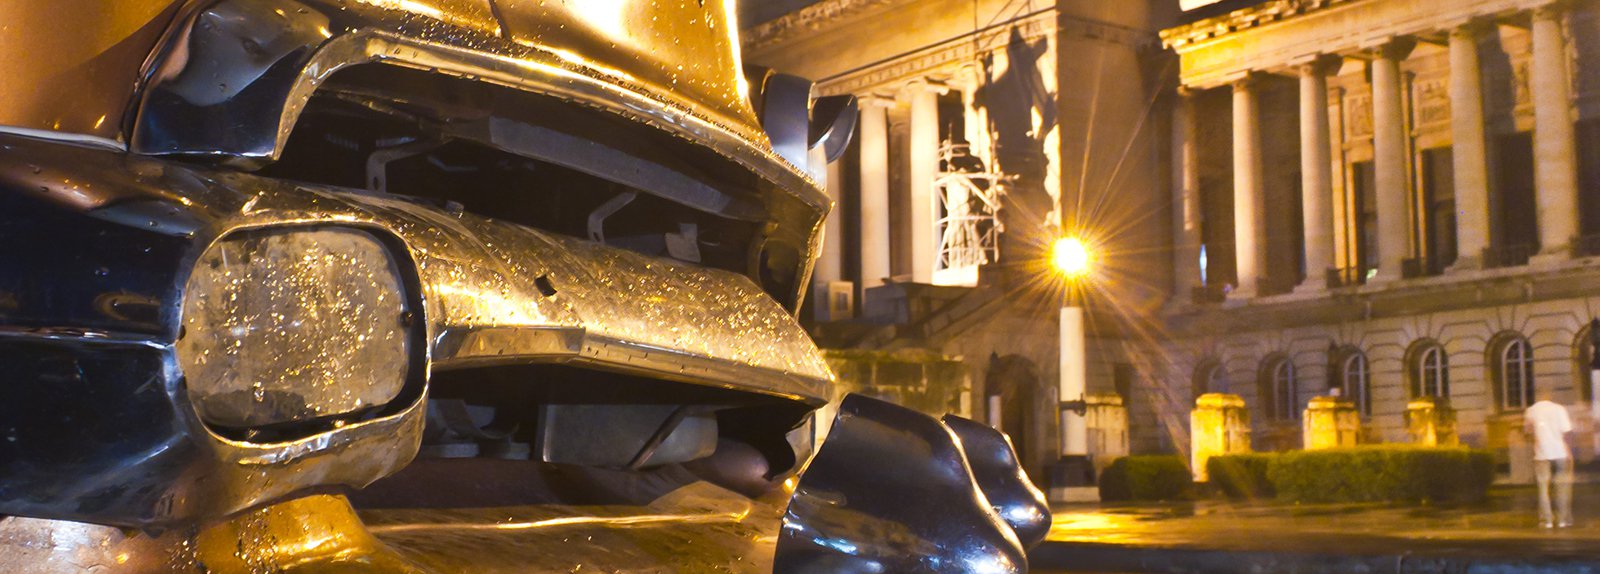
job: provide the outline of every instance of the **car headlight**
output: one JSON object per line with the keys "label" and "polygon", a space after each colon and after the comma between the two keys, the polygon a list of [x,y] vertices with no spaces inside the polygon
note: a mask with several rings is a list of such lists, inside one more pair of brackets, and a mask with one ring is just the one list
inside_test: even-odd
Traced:
{"label": "car headlight", "polygon": [[347,418],[394,401],[405,387],[412,364],[413,324],[399,268],[382,240],[363,230],[339,227],[306,227],[235,232],[212,245],[199,259],[184,291],[182,331],[176,349],[191,401],[207,425],[238,429]]}

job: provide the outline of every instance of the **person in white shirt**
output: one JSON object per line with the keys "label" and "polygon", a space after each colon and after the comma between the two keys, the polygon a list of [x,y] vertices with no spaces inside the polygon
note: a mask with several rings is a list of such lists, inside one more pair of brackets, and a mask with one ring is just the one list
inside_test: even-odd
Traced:
{"label": "person in white shirt", "polygon": [[[1526,409],[1524,417],[1524,428],[1533,441],[1535,475],[1538,482],[1540,526],[1546,528],[1557,526],[1565,528],[1572,526],[1571,501],[1573,469],[1571,453],[1565,436],[1574,430],[1566,409],[1550,400],[1550,392],[1545,388],[1539,388],[1537,392],[1538,401]],[[1552,477],[1555,482],[1555,512],[1552,511],[1551,488]]]}

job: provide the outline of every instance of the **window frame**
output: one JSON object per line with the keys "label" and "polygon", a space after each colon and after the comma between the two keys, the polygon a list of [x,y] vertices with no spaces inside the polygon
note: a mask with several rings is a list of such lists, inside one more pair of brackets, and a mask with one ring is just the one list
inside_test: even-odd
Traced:
{"label": "window frame", "polygon": [[[1449,356],[1441,343],[1430,342],[1417,350],[1415,361],[1412,366],[1416,380],[1414,398],[1429,397],[1449,399],[1450,394],[1449,373]],[[1430,365],[1430,357],[1435,359]]]}
{"label": "window frame", "polygon": [[1533,403],[1536,385],[1534,349],[1528,339],[1520,334],[1513,333],[1505,336],[1495,349],[1494,364],[1497,370],[1492,374],[1497,396],[1497,407],[1504,412],[1513,412],[1525,409]]}
{"label": "window frame", "polygon": [[[1344,348],[1338,356],[1339,372],[1339,387],[1346,398],[1355,404],[1361,416],[1365,418],[1372,416],[1372,410],[1370,368],[1370,362],[1365,354],[1358,349],[1350,348]],[[1358,377],[1352,382],[1352,373],[1359,373]],[[1355,364],[1359,364],[1359,368],[1351,368]]]}

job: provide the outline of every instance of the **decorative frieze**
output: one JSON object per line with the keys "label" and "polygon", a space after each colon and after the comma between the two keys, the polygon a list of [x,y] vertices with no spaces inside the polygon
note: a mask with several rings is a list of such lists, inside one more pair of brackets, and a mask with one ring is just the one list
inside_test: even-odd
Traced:
{"label": "decorative frieze", "polygon": [[1346,141],[1369,138],[1373,135],[1372,101],[1370,93],[1351,93],[1346,95],[1344,108],[1345,112]]}
{"label": "decorative frieze", "polygon": [[1440,77],[1420,78],[1413,82],[1414,109],[1416,110],[1416,124],[1421,127],[1426,127],[1447,123],[1451,116],[1451,105],[1447,79]]}

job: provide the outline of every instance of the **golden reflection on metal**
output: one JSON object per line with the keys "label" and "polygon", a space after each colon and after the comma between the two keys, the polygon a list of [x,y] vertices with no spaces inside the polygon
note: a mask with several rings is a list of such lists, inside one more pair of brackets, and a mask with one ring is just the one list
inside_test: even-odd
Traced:
{"label": "golden reflection on metal", "polygon": [[537,530],[573,526],[595,526],[611,528],[619,528],[673,524],[699,524],[736,523],[745,519],[751,512],[747,504],[744,509],[737,512],[698,514],[654,514],[610,517],[602,516],[576,516],[527,521],[514,521],[491,523],[428,523],[384,525],[372,528],[372,532],[387,534],[404,532],[438,530],[465,531],[483,530],[504,531]]}
{"label": "golden reflection on metal", "polygon": [[430,570],[411,562],[371,535],[343,496],[314,495],[247,512],[223,522],[198,529],[188,528],[171,530],[154,537],[132,530],[82,523],[21,518],[0,519],[0,572],[26,572],[34,574],[93,572],[108,574],[278,573],[287,574],[431,574]]}
{"label": "golden reflection on metal", "polygon": [[538,572],[714,572],[726,574],[769,574],[772,570],[772,552],[784,500],[765,497],[753,501],[708,483],[698,481],[675,490],[644,506],[580,506],[546,505],[495,508],[370,510],[360,513],[371,533],[410,561],[438,572],[468,572],[479,574]]}
{"label": "golden reflection on metal", "polygon": [[291,572],[308,574],[358,572],[421,573],[426,571],[403,559],[392,550],[371,536],[343,496],[316,495],[282,503],[250,512],[202,531],[195,537],[195,558],[212,572]]}

